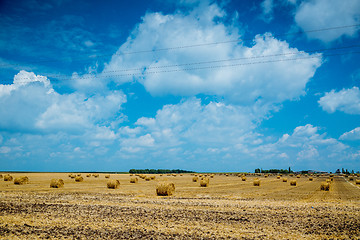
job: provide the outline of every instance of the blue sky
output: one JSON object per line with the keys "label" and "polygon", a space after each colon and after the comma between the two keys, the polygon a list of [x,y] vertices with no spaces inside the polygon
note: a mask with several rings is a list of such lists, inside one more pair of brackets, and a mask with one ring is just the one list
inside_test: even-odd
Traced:
{"label": "blue sky", "polygon": [[168,1],[69,1],[41,0],[17,1],[0,2],[0,170],[47,171],[126,171],[132,168],[164,168],[203,171],[252,171],[256,168],[291,168],[295,170],[311,169],[329,171],[341,168],[360,171],[360,40],[360,2],[356,0],[318,0],[200,1],[194,0]]}

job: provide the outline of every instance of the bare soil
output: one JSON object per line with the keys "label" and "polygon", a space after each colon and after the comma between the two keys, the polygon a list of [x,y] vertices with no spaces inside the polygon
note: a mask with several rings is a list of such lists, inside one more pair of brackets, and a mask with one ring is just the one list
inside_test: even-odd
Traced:
{"label": "bare soil", "polygon": [[[310,181],[305,177],[297,178],[289,176],[287,184],[273,176],[267,178],[261,177],[260,187],[253,186],[254,177],[250,176],[245,182],[235,176],[215,176],[206,188],[200,187],[198,182],[192,182],[192,175],[156,177],[155,181],[140,180],[135,184],[130,183],[130,175],[111,175],[110,179],[118,179],[121,184],[119,189],[107,189],[105,175],[101,173],[99,178],[87,178],[83,173],[84,181],[78,183],[63,173],[33,173],[26,174],[29,178],[29,185],[15,185],[11,182],[6,182],[0,179],[0,239],[7,239],[360,239],[360,188],[352,181],[348,181],[343,177],[335,177],[331,185],[330,191],[320,191],[320,184],[327,177],[320,177]],[[164,178],[175,183],[175,195],[167,197],[158,197],[155,193],[156,182]],[[64,178],[65,186],[56,190],[49,187],[51,178]],[[297,186],[290,186],[289,179],[297,179]]]}

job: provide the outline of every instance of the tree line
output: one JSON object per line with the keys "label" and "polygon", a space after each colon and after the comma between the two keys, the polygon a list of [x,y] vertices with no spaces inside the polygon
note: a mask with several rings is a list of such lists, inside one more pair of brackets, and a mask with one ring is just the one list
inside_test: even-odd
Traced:
{"label": "tree line", "polygon": [[160,174],[177,173],[194,173],[194,171],[190,171],[179,169],[172,169],[174,170],[166,169],[131,169],[130,168],[129,173],[134,174]]}

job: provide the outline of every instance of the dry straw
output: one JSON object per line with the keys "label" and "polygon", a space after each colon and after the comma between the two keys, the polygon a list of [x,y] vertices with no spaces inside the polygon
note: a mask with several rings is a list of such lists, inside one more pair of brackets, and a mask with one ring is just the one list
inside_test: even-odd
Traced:
{"label": "dry straw", "polygon": [[50,188],[60,188],[64,186],[64,181],[61,179],[52,179],[50,183]]}
{"label": "dry straw", "polygon": [[255,179],[253,183],[254,186],[260,186],[260,180],[259,179]]}
{"label": "dry straw", "polygon": [[115,189],[119,188],[120,184],[119,180],[111,180],[107,182],[107,188],[111,189]]}
{"label": "dry straw", "polygon": [[137,177],[133,177],[131,178],[130,179],[130,183],[137,183],[138,182],[138,178]]}
{"label": "dry straw", "polygon": [[83,177],[81,176],[76,176],[75,178],[75,182],[83,182]]}
{"label": "dry straw", "polygon": [[161,181],[163,182],[159,182],[156,187],[156,194],[159,196],[169,196],[173,194],[175,190],[175,186],[174,183],[166,181]]}
{"label": "dry straw", "polygon": [[330,184],[327,182],[322,182],[320,188],[321,190],[325,191],[329,191],[330,187]]}
{"label": "dry straw", "polygon": [[198,177],[194,176],[192,179],[193,182],[197,182],[198,181]]}
{"label": "dry straw", "polygon": [[287,178],[283,178],[282,180],[283,182],[287,182]]}
{"label": "dry straw", "polygon": [[26,176],[20,176],[22,177],[18,177],[14,179],[14,184],[19,185],[27,184],[29,181],[28,177]]}
{"label": "dry straw", "polygon": [[295,180],[291,180],[290,183],[291,186],[296,186],[297,185],[297,181]]}
{"label": "dry straw", "polygon": [[5,175],[4,176],[4,181],[12,181],[13,179],[13,177],[11,175],[7,174]]}
{"label": "dry straw", "polygon": [[200,186],[203,187],[208,187],[209,185],[209,178],[202,178],[200,181]]}

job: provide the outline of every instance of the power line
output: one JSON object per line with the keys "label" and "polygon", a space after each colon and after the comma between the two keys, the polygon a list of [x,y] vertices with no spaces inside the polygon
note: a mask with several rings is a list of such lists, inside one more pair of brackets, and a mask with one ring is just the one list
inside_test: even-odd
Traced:
{"label": "power line", "polygon": [[[86,59],[82,58],[75,58],[70,60],[75,61],[84,61],[107,57],[117,55],[115,56],[128,55],[146,53],[150,53],[157,52],[174,50],[192,48],[199,47],[216,45],[223,44],[239,42],[253,40],[253,38],[247,38],[243,39],[236,39],[232,40],[215,42],[195,44],[189,45],[177,46],[165,48],[152,49],[135,51],[129,52],[125,52],[110,54],[105,54],[94,57],[94,55],[86,55]],[[326,28],[309,30],[290,33],[276,34],[272,37],[280,37],[284,36],[301,34],[308,33],[322,32],[347,28],[358,27],[360,26],[360,24],[356,24],[352,25],[348,25]],[[33,64],[36,63],[55,62],[59,62],[70,58],[64,58],[62,59],[58,59],[50,60],[48,59],[29,62]],[[0,64],[0,67],[9,66],[19,66],[23,64]]]}
{"label": "power line", "polygon": [[[258,59],[261,58],[275,57],[291,55],[300,55],[306,53],[311,53],[316,52],[318,53],[327,51],[340,50],[356,48],[360,47],[360,45],[350,45],[352,46],[348,46],[329,48],[325,48],[308,50],[304,50],[300,52],[290,52],[275,54],[261,55],[249,57],[233,58],[229,59],[225,59],[206,61],[198,62],[184,63],[167,65],[157,66],[151,66],[135,68],[121,69],[106,71],[101,72],[101,74],[114,73],[118,72],[122,72],[141,71],[151,69],[157,69],[168,68],[188,66],[208,64],[215,63],[228,62],[244,60]],[[59,78],[64,77],[63,73],[58,75],[47,75],[48,78]]]}
{"label": "power line", "polygon": [[[252,62],[246,63],[241,63],[222,65],[217,65],[198,67],[187,68],[179,69],[175,69],[156,71],[149,71],[141,73],[130,73],[126,74],[108,75],[94,75],[83,77],[79,77],[75,80],[88,79],[111,78],[125,77],[129,77],[134,76],[132,77],[141,76],[155,74],[166,73],[186,71],[202,70],[207,69],[217,69],[229,67],[245,66],[250,65],[262,64],[279,62],[283,62],[301,60],[318,58],[318,56],[307,56],[309,57],[289,58],[272,60]],[[360,51],[356,52],[336,53],[323,55],[326,57],[338,56],[342,55],[351,54],[359,54],[360,52]],[[73,80],[71,76],[61,79],[56,79],[59,80]],[[23,81],[25,82],[16,82],[19,83],[36,83],[34,82],[29,82]],[[19,78],[22,79],[31,79],[29,78]]]}

